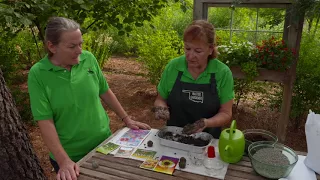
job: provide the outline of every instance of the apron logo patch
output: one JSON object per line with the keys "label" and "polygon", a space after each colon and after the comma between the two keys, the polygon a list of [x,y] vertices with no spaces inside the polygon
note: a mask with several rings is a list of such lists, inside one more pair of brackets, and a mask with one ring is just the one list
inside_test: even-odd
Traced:
{"label": "apron logo patch", "polygon": [[183,93],[188,93],[189,97],[189,100],[194,101],[192,102],[203,103],[204,97],[203,92],[201,91],[196,91],[186,90],[182,90]]}

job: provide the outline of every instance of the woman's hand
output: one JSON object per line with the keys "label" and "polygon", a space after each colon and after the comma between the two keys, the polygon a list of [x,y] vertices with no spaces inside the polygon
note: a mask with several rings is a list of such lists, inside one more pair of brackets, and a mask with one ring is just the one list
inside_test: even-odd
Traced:
{"label": "woman's hand", "polygon": [[135,129],[135,130],[140,129],[144,129],[148,130],[152,128],[147,124],[137,121],[132,120],[130,116],[127,117],[123,119],[123,120],[128,128]]}
{"label": "woman's hand", "polygon": [[77,176],[79,176],[79,174],[80,170],[78,165],[69,158],[65,160],[60,164],[59,165],[59,171],[58,171],[56,179],[59,180],[77,180]]}
{"label": "woman's hand", "polygon": [[192,134],[196,133],[201,132],[205,129],[207,125],[206,124],[206,119],[204,118],[200,118],[202,119],[198,120],[192,124],[187,124],[187,125],[183,127],[182,133],[185,134],[189,135]]}
{"label": "woman's hand", "polygon": [[160,120],[161,119],[166,121],[170,119],[170,113],[168,107],[156,106],[151,110],[153,110],[155,114],[155,118],[156,120]]}

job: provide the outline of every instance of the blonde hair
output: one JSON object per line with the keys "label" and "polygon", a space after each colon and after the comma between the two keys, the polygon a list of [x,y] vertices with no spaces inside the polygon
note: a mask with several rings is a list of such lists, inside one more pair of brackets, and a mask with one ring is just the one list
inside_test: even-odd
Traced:
{"label": "blonde hair", "polygon": [[184,42],[190,42],[195,39],[198,39],[206,42],[213,47],[213,52],[208,56],[208,60],[214,58],[216,58],[218,54],[218,51],[216,45],[216,35],[214,27],[212,24],[205,20],[195,20],[185,29],[183,39]]}

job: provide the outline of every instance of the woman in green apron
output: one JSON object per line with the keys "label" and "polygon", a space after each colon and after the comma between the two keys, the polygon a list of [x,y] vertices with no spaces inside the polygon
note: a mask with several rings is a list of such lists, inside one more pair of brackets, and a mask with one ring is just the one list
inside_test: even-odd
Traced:
{"label": "woman in green apron", "polygon": [[234,95],[234,84],[232,74],[228,66],[216,59],[218,53],[216,45],[215,33],[213,25],[203,20],[196,20],[186,28],[183,39],[185,55],[175,58],[168,63],[163,73],[157,88],[158,90],[158,95],[155,101],[155,115],[156,119],[161,119],[166,120],[168,126],[175,126],[184,127],[184,133],[189,134],[204,131],[208,132],[218,139],[221,132],[221,126],[228,124],[231,120],[232,114],[232,107]]}

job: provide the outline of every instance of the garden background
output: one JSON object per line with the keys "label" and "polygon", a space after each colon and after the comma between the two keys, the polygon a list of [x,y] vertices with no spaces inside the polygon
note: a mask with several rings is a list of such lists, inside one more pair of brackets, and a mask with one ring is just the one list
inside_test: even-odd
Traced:
{"label": "garden background", "polygon": [[[156,121],[151,110],[156,94],[156,85],[166,64],[173,58],[183,54],[183,48],[182,37],[184,28],[192,22],[193,0],[143,0],[135,1],[131,0],[123,1],[119,0],[101,1],[82,0],[60,1],[27,0],[25,1],[0,1],[0,66],[7,84],[13,96],[20,115],[26,126],[33,145],[47,176],[54,177],[48,159],[48,150],[43,143],[39,130],[32,120],[26,82],[29,69],[46,54],[43,45],[45,24],[49,16],[63,16],[72,18],[81,24],[84,42],[83,49],[91,51],[97,58],[111,88],[115,93],[126,110],[138,120],[149,124],[154,128],[158,128],[166,124],[161,121]],[[239,66],[247,74],[247,78],[241,80],[235,79],[235,89],[236,95],[233,112],[233,118],[237,120],[239,129],[261,128],[275,133],[282,101],[282,84],[278,83],[253,81],[259,67],[281,71],[291,66],[290,58],[296,51],[292,49],[286,49],[286,43],[281,40],[284,25],[285,9],[272,9],[238,8],[236,4],[242,2],[235,1],[235,5],[230,8],[209,8],[208,20],[215,26],[217,33],[217,43],[220,54],[218,58],[229,66]],[[285,143],[296,150],[307,151],[304,129],[304,125],[309,109],[320,114],[320,33],[319,29],[320,9],[320,2],[316,0],[301,0],[296,2],[297,6],[306,12],[296,77],[294,85],[289,127],[287,131],[287,138]],[[113,132],[124,126],[117,116],[106,107],[111,119],[111,127]]]}

